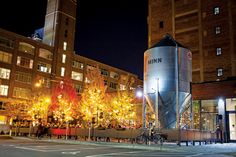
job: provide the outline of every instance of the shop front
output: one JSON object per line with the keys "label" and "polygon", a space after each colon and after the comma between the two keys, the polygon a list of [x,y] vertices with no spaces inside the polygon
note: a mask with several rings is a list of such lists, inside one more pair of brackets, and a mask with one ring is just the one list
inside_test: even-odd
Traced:
{"label": "shop front", "polygon": [[193,115],[194,127],[195,129],[215,131],[217,133],[217,137],[223,142],[236,142],[236,85],[236,80],[229,80],[227,81],[218,81],[214,82],[206,83],[193,84],[192,88],[193,94]]}

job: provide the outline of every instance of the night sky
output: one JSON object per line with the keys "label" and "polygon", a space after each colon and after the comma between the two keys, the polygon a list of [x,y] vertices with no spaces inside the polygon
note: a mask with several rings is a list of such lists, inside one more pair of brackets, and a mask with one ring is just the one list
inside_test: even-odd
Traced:
{"label": "night sky", "polygon": [[[138,75],[141,80],[143,77],[143,54],[147,47],[147,13],[148,5],[147,7],[148,0],[77,0],[77,19],[76,30],[75,49],[76,53],[82,56],[90,58],[95,60],[115,67]],[[0,27],[7,30],[26,36],[31,36],[35,29],[43,27],[46,10],[46,6],[47,0],[29,0],[19,1],[15,0],[12,7],[13,1],[2,1],[0,7]]]}

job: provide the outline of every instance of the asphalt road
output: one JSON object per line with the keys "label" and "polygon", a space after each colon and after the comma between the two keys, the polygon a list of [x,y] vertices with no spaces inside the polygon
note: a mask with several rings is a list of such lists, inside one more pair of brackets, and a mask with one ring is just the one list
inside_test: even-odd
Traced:
{"label": "asphalt road", "polygon": [[0,140],[0,157],[109,157],[113,156],[120,157],[204,157],[226,157],[226,155],[216,154],[207,154],[196,152],[187,151],[181,152],[175,152],[155,150],[136,149],[128,148],[118,148],[110,146],[89,145],[77,144],[54,143],[37,140],[31,140],[13,139],[11,140]]}

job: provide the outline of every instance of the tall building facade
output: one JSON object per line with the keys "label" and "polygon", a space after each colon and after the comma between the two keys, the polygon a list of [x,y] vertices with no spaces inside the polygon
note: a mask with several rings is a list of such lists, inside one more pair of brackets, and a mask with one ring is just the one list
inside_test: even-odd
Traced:
{"label": "tall building facade", "polygon": [[192,74],[193,82],[192,86],[193,106],[192,121],[194,121],[193,128],[203,130],[210,130],[215,131],[218,125],[222,131],[224,141],[236,141],[236,95],[235,97],[236,89],[236,46],[236,19],[234,18],[236,15],[236,0],[170,0],[149,0],[148,25],[148,44],[150,48],[161,39],[167,33],[171,34],[177,41],[192,51]]}
{"label": "tall building facade", "polygon": [[236,25],[235,15],[236,1],[232,0],[227,0],[223,1],[219,0],[149,0],[148,27],[148,45],[150,47],[156,43],[167,33],[171,34],[176,40],[191,50],[193,59],[192,63],[193,77],[193,82],[195,83],[213,81],[227,80],[228,78],[236,76]]}
{"label": "tall building facade", "polygon": [[34,85],[37,83],[41,83],[41,92],[50,93],[53,86],[60,82],[66,77],[71,78],[74,86],[78,94],[82,92],[85,86],[89,81],[86,75],[91,69],[99,68],[104,79],[104,82],[107,87],[107,91],[110,92],[118,90],[118,89],[123,90],[127,89],[127,83],[129,83],[129,87],[135,89],[138,85],[142,85],[142,81],[138,79],[138,76],[129,72],[122,70],[88,58],[78,55],[74,51],[74,47],[76,15],[76,0],[48,0],[47,10],[45,18],[44,36],[42,40],[25,37],[9,31],[0,28],[0,109],[0,124],[5,124],[9,120],[4,107],[6,103],[19,100],[19,101],[32,99],[32,94],[40,90]]}

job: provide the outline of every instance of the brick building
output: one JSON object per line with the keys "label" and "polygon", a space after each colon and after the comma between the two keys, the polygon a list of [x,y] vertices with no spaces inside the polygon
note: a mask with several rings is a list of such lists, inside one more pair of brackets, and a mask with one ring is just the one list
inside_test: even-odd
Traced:
{"label": "brick building", "polygon": [[75,29],[76,17],[76,7],[77,3],[76,0],[48,0],[47,10],[45,18],[44,34],[42,40],[36,36],[31,38],[19,35],[0,28],[0,81],[1,79],[0,88],[0,123],[5,124],[8,120],[5,114],[4,104],[13,100],[31,99],[32,93],[39,90],[34,84],[41,82],[42,86],[40,90],[44,92],[50,92],[53,86],[58,83],[66,77],[71,78],[78,94],[82,92],[85,85],[90,81],[86,77],[87,72],[90,70],[98,67],[104,77],[104,82],[109,92],[116,91],[117,89],[124,90],[127,88],[127,83],[131,83],[130,88],[135,89],[138,85],[142,85],[142,81],[138,79],[137,75],[131,73],[96,61],[76,54],[74,51]]}
{"label": "brick building", "polygon": [[236,140],[236,107],[235,97],[236,99],[236,46],[236,23],[235,19],[236,11],[236,1],[232,0],[224,0],[226,1],[217,0],[149,0],[148,25],[148,44],[150,48],[161,39],[167,33],[171,34],[176,40],[191,50],[192,54],[192,71],[193,81],[192,90],[195,108],[194,112],[199,114],[199,125],[196,129],[207,130],[215,130],[217,125],[220,125],[222,130],[224,131],[224,140]]}

